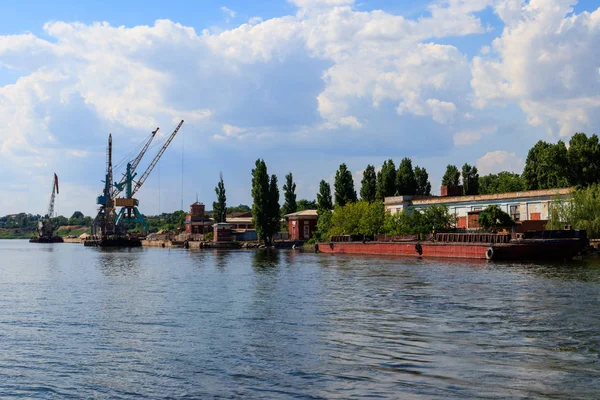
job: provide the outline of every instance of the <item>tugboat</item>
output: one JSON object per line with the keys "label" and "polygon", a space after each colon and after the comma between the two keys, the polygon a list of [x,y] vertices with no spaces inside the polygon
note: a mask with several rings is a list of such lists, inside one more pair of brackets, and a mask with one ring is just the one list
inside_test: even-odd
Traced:
{"label": "tugboat", "polygon": [[54,235],[52,223],[51,219],[54,213],[55,196],[59,193],[58,178],[56,174],[54,174],[52,185],[52,191],[48,209],[48,213],[38,221],[37,236],[30,239],[30,243],[63,243],[63,238]]}

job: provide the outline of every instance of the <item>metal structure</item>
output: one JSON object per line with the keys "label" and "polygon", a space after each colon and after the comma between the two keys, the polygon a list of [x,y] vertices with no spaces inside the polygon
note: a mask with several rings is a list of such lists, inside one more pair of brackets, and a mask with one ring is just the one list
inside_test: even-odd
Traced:
{"label": "metal structure", "polygon": [[96,202],[100,207],[98,213],[95,218],[92,225],[92,234],[99,236],[111,235],[115,234],[115,215],[114,202],[112,194],[112,182],[113,178],[112,165],[112,135],[109,134],[107,153],[106,172],[103,191],[101,196],[98,196]]}
{"label": "metal structure", "polygon": [[[135,170],[141,159],[148,148],[150,142],[147,142],[142,151],[135,160],[127,164],[126,172],[120,182],[116,184],[113,193],[120,193],[125,190],[125,198],[117,198],[113,197],[115,206],[121,208],[115,220],[115,225],[118,227],[125,223],[138,223],[142,225],[147,233],[148,225],[144,217],[138,210],[139,201],[133,197],[142,186],[176,135],[183,124],[185,120],[182,120],[168,138],[156,155],[150,164],[141,176],[139,180],[134,181],[137,175]],[[153,132],[153,137],[158,130]]]}
{"label": "metal structure", "polygon": [[51,239],[53,236],[53,229],[51,221],[54,215],[55,198],[59,191],[58,178],[55,173],[52,182],[52,190],[47,214],[39,220],[37,230],[39,239]]}

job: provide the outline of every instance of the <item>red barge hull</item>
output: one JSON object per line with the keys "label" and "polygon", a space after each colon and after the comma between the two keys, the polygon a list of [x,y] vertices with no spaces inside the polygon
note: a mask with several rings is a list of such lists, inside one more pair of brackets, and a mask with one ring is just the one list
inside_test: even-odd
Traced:
{"label": "red barge hull", "polygon": [[463,243],[422,241],[400,242],[339,242],[319,243],[318,252],[330,254],[392,255],[396,256],[419,257],[456,258],[499,260],[540,260],[561,261],[574,258],[585,246],[585,242],[577,239],[538,239],[512,241],[508,243]]}

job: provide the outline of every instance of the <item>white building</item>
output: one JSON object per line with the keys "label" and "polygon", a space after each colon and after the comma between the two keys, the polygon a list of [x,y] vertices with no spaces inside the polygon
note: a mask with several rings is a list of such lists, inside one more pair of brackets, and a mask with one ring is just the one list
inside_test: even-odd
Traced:
{"label": "white building", "polygon": [[445,205],[457,219],[457,229],[479,229],[478,219],[479,213],[488,206],[497,205],[510,216],[515,222],[534,221],[541,221],[536,224],[529,224],[544,226],[549,217],[549,211],[553,199],[557,196],[565,196],[573,192],[574,188],[538,190],[484,195],[450,196],[398,196],[385,198],[384,203],[387,212],[393,214],[407,210],[420,210],[435,205]]}

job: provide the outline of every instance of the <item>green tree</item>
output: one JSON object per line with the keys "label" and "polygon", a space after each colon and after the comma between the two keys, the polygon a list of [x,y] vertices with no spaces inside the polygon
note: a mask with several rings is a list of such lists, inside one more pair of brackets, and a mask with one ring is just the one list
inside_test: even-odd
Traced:
{"label": "green tree", "polygon": [[348,170],[346,164],[342,163],[336,172],[334,184],[335,192],[335,204],[338,206],[343,206],[348,203],[357,202],[357,197],[356,192],[354,188],[354,184],[352,174],[350,170]]}
{"label": "green tree", "polygon": [[317,202],[314,200],[301,199],[297,201],[297,211],[312,210],[316,210],[317,208]]}
{"label": "green tree", "polygon": [[569,148],[567,154],[569,170],[569,184],[573,186],[584,187],[600,181],[600,148],[598,136],[594,134],[588,138],[585,133],[576,133],[571,139],[569,143]]}
{"label": "green tree", "polygon": [[567,150],[564,142],[560,141],[555,144],[550,144],[541,140],[529,150],[523,174],[527,190],[533,190],[568,187],[569,183],[569,170]]}
{"label": "green tree", "polygon": [[330,184],[321,179],[319,187],[319,192],[317,195],[317,217],[318,215],[317,224],[317,239],[324,240],[328,239],[326,234],[330,231],[331,225],[332,213],[333,205]]}
{"label": "green tree", "polygon": [[285,201],[282,210],[283,215],[294,213],[297,211],[296,192],[295,194],[296,185],[293,181],[293,177],[291,172],[286,175],[286,182],[283,187],[284,193],[284,197]]}
{"label": "green tree", "polygon": [[463,191],[465,195],[474,195],[478,194],[479,190],[479,176],[477,168],[466,163],[465,163],[462,168]]}
{"label": "green tree", "polygon": [[393,160],[389,159],[383,163],[381,171],[377,175],[377,185],[376,183],[377,200],[382,201],[387,197],[395,196],[396,192],[396,169]]}
{"label": "green tree", "polygon": [[280,210],[279,203],[279,190],[277,186],[277,179],[275,175],[272,175],[270,181],[265,161],[259,158],[255,163],[255,167],[252,171],[252,190],[253,204],[252,209],[254,226],[260,239],[267,245],[271,245],[273,236],[279,229]]}
{"label": "green tree", "polygon": [[449,211],[445,205],[433,205],[422,210],[408,210],[404,212],[399,212],[393,215],[387,214],[385,218],[383,232],[386,234],[428,234],[434,232],[442,232],[451,229],[456,223],[456,218]]}
{"label": "green tree", "polygon": [[215,192],[217,196],[217,201],[213,203],[213,218],[216,223],[221,223],[226,222],[226,214],[227,210],[226,203],[226,192],[224,184],[223,177],[222,173],[220,173],[220,180],[215,188]]}
{"label": "green tree", "polygon": [[415,166],[414,171],[416,182],[416,190],[415,194],[418,195],[427,195],[427,196],[431,195],[431,184],[429,180],[429,175],[425,168],[420,168],[419,166]]}
{"label": "green tree", "polygon": [[240,205],[226,208],[226,212],[227,214],[238,213],[242,213],[249,212],[251,211],[251,207],[247,205],[241,204]]}
{"label": "green tree", "polygon": [[317,195],[317,210],[323,210],[330,211],[333,209],[333,205],[330,184],[325,181],[326,180],[321,180],[319,189],[319,193]]}
{"label": "green tree", "polygon": [[417,183],[412,165],[411,159],[406,157],[402,159],[397,171],[396,178],[396,191],[398,195],[412,195],[416,194],[417,187]]}
{"label": "green tree", "polygon": [[446,171],[442,179],[442,185],[445,186],[454,186],[459,185],[460,176],[460,172],[456,166],[452,165],[448,165],[446,169]]}
{"label": "green tree", "polygon": [[503,171],[497,174],[491,174],[479,177],[479,194],[492,194],[512,192],[517,192],[526,190],[525,182],[519,174]]}
{"label": "green tree", "polygon": [[478,221],[481,228],[485,230],[496,230],[498,226],[503,226],[512,225],[513,222],[508,214],[502,210],[496,205],[490,205],[483,210],[479,215]]}
{"label": "green tree", "polygon": [[373,237],[381,232],[383,228],[385,216],[385,211],[383,203],[379,202],[373,203],[369,203],[365,201],[361,201],[353,203],[349,203],[344,206],[337,206],[331,217],[331,226],[328,236],[339,235],[360,235],[368,237]]}
{"label": "green tree", "polygon": [[576,229],[585,230],[590,238],[600,238],[600,184],[593,184],[586,187],[579,188],[568,196],[555,198],[552,203],[549,212],[550,217],[546,229],[563,229],[565,225],[569,225]]}
{"label": "green tree", "polygon": [[361,191],[360,189],[361,200],[366,201],[371,203],[375,201],[377,196],[377,178],[374,166],[368,165],[363,173],[363,178],[361,182]]}

